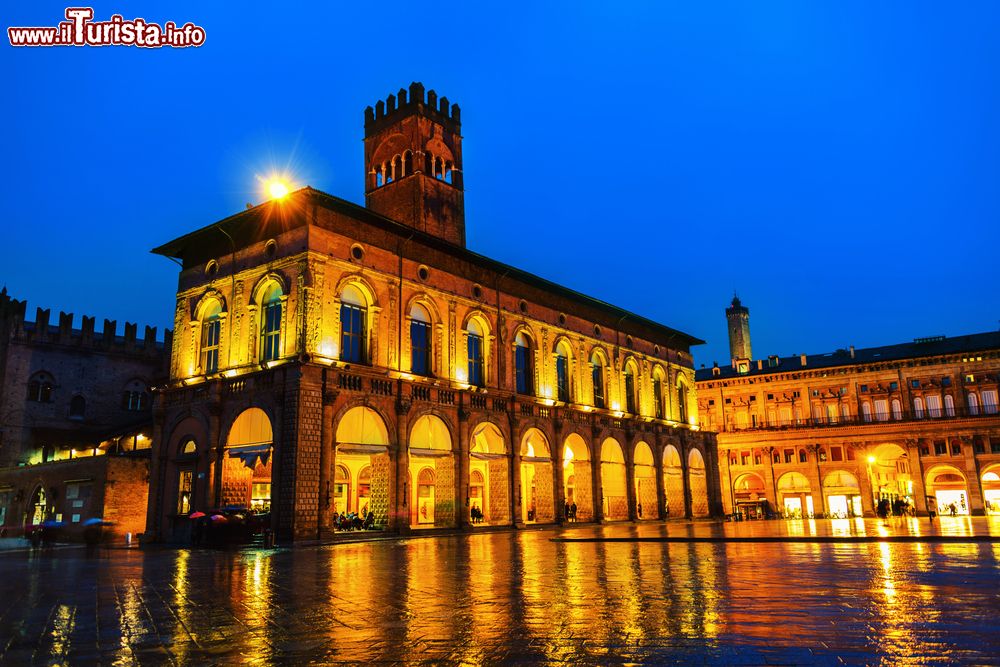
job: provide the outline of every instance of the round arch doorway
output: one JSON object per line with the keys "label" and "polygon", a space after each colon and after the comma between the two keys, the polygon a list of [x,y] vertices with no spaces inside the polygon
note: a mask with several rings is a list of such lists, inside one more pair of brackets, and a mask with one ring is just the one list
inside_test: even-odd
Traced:
{"label": "round arch doorway", "polygon": [[644,442],[638,442],[635,447],[633,460],[634,464],[634,480],[635,488],[636,516],[638,520],[649,519],[659,519],[659,513],[657,500],[656,475],[653,455],[650,446]]}
{"label": "round arch doorway", "polygon": [[583,438],[576,433],[572,433],[564,439],[563,454],[563,479],[565,503],[567,507],[566,518],[571,521],[581,521],[588,522],[593,520],[593,487],[591,461],[589,449]]}
{"label": "round arch doorway", "polygon": [[511,521],[509,486],[510,459],[507,445],[499,428],[493,423],[483,422],[474,429],[470,444],[470,473],[468,517],[473,524],[500,525],[510,525]]}
{"label": "round arch doorway", "polygon": [[995,464],[986,468],[982,475],[982,484],[985,512],[989,515],[1000,515],[1000,464]]}
{"label": "round arch doorway", "polygon": [[625,461],[620,444],[613,438],[606,438],[602,444],[601,449],[601,475],[604,519],[608,521],[624,521],[629,519],[627,496],[627,479]]}
{"label": "round arch doorway", "polygon": [[551,455],[548,440],[538,428],[530,428],[522,438],[521,451],[521,520],[525,523],[550,523],[554,521],[554,506]]}
{"label": "round arch doorway", "polygon": [[966,516],[970,514],[970,507],[965,475],[958,469],[949,465],[939,465],[931,469],[927,474],[926,486],[929,504],[933,498],[933,509],[937,511],[940,516]]}
{"label": "round arch doorway", "polygon": [[381,527],[388,525],[390,501],[390,461],[388,452],[389,438],[386,423],[377,411],[365,406],[356,406],[348,410],[338,421],[335,431],[335,452],[334,485],[330,494],[334,512],[339,513],[355,513],[360,517],[366,517],[369,511],[372,515],[373,525]]}
{"label": "round arch doorway", "polygon": [[765,517],[767,512],[767,502],[765,494],[765,484],[763,478],[752,472],[739,475],[734,481],[733,488],[734,511],[745,519],[761,519]]}

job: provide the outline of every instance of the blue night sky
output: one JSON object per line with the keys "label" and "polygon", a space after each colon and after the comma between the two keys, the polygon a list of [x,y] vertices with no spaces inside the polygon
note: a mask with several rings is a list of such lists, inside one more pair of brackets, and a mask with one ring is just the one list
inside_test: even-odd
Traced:
{"label": "blue night sky", "polygon": [[[74,48],[18,49],[0,45],[0,72],[4,85],[0,215],[6,235],[0,249],[0,283],[28,303],[97,317],[171,326],[178,266],[148,249],[263,200],[257,177],[287,166],[296,181],[363,204],[363,108],[416,79],[462,106],[468,247],[710,341],[695,351],[697,364],[728,361],[724,310],[735,288],[749,308],[755,355],[788,354],[904,342],[918,336],[980,332],[998,327],[997,264],[1000,164],[1000,4],[989,2],[688,3],[679,5],[574,2],[545,8],[504,3],[489,9],[421,3],[145,2],[116,2],[95,6],[98,20],[117,13],[161,23],[193,21],[207,30],[207,43],[199,49]],[[4,3],[3,26],[56,25],[66,5],[40,1]]]}

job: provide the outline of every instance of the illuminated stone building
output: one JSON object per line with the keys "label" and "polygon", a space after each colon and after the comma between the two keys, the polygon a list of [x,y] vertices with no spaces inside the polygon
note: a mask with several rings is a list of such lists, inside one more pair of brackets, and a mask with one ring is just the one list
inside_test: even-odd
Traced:
{"label": "illuminated stone building", "polygon": [[749,312],[736,297],[727,312],[732,349],[746,349],[748,354],[725,365],[697,371],[699,414],[704,429],[717,431],[723,501],[727,513],[831,516],[871,515],[878,499],[905,499],[924,515],[929,508],[945,513],[972,514],[1000,511],[1000,419],[997,396],[1000,373],[1000,332],[917,339],[909,343],[862,349],[846,348],[827,354],[749,359]]}
{"label": "illuminated stone building", "polygon": [[74,314],[60,313],[58,324],[50,324],[50,311],[38,308],[34,321],[26,320],[26,302],[10,298],[5,291],[0,292],[0,526],[8,536],[17,534],[26,525],[37,524],[46,519],[63,520],[71,537],[88,517],[116,521],[118,531],[136,533],[144,530],[150,447],[152,429],[151,386],[166,382],[170,333],[157,342],[155,328],[147,327],[143,339],[137,339],[137,326],[127,322],[120,336],[114,321],[105,321],[102,332],[95,332],[95,318],[83,316],[80,328],[74,328]]}
{"label": "illuminated stone building", "polygon": [[[575,505],[577,521],[654,520],[721,513],[714,438],[697,430],[693,364],[689,349],[698,339],[465,249],[460,108],[416,83],[365,111],[365,208],[307,187],[188,234],[154,251],[181,260],[170,384],[158,400],[149,526],[159,540],[181,536],[190,511],[237,504],[268,510],[279,539],[318,539],[329,534],[333,513],[373,511],[376,523],[388,530],[542,524],[566,521],[566,505]],[[482,522],[471,523],[473,507],[483,513]]]}

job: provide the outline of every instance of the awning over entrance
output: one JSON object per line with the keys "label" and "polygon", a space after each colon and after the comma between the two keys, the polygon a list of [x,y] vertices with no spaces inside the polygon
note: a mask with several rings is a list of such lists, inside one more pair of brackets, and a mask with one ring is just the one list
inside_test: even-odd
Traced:
{"label": "awning over entrance", "polygon": [[241,459],[245,466],[253,470],[259,462],[265,465],[268,463],[271,453],[272,443],[260,443],[235,446],[228,449],[229,456],[233,458],[237,458]]}

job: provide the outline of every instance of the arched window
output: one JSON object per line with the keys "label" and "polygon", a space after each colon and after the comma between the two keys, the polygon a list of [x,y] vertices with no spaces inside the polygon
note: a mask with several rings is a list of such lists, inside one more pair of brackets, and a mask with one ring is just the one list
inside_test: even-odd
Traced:
{"label": "arched window", "polygon": [[688,390],[686,385],[682,382],[678,382],[677,390],[678,402],[678,421],[685,423],[688,421]]}
{"label": "arched window", "polygon": [[197,451],[197,445],[195,440],[191,438],[187,438],[187,439],[183,441],[179,448],[179,455],[183,455],[182,456],[195,454]]}
{"label": "arched window", "polygon": [[424,173],[429,176],[433,176],[433,169],[434,159],[432,154],[428,151],[424,153],[425,161],[424,169]]}
{"label": "arched window", "polygon": [[341,295],[341,310],[340,315],[341,323],[341,340],[340,357],[342,361],[354,363],[367,363],[366,342],[367,300],[358,288],[350,285],[345,287]]}
{"label": "arched window", "polygon": [[799,462],[802,463],[806,463],[807,461],[807,453],[805,449],[800,449],[799,452]]}
{"label": "arched window", "polygon": [[414,169],[413,164],[413,156],[412,151],[408,150],[403,153],[403,172],[400,176],[407,176],[413,173]]}
{"label": "arched window", "polygon": [[443,179],[447,184],[452,184],[453,180],[453,166],[451,162],[447,161],[444,166],[444,174]]}
{"label": "arched window", "polygon": [[391,170],[387,179],[387,182],[392,182],[396,180],[400,177],[401,169],[401,159],[399,155],[397,155],[392,158],[391,165]]}
{"label": "arched window", "polygon": [[54,382],[53,378],[48,374],[43,372],[36,374],[30,378],[28,385],[28,391],[27,400],[35,402],[40,402],[47,403],[52,401]]}
{"label": "arched window", "polygon": [[954,398],[950,394],[946,394],[944,397],[945,414],[949,417],[954,417],[955,413]]}
{"label": "arched window", "polygon": [[416,375],[431,376],[431,325],[429,313],[424,307],[418,304],[413,304],[410,313],[411,372]]}
{"label": "arched window", "polygon": [[626,411],[633,414],[637,414],[637,398],[635,376],[635,366],[630,362],[626,364],[624,375],[624,386]]}
{"label": "arched window", "polygon": [[926,398],[926,405],[928,416],[932,418],[938,418],[942,415],[941,408],[941,398],[937,395],[928,395]]}
{"label": "arched window", "polygon": [[80,395],[72,396],[70,403],[69,418],[81,419],[84,417],[86,406],[86,402],[84,397]]}
{"label": "arched window", "polygon": [[468,322],[467,333],[468,384],[478,387],[485,387],[485,380],[484,330],[475,318]]}
{"label": "arched window", "polygon": [[913,404],[914,402],[914,417],[917,419],[922,419],[924,416],[924,405],[923,401],[921,397],[914,397]]}
{"label": "arched window", "polygon": [[213,299],[205,310],[202,320],[201,366],[205,374],[218,372],[221,322],[220,316],[221,312],[221,305],[219,301]]}
{"label": "arched window", "polygon": [[532,354],[532,344],[530,338],[522,332],[517,334],[515,341],[515,360],[516,390],[518,394],[531,395],[534,393]]}
{"label": "arched window", "polygon": [[662,369],[658,368],[654,372],[653,381],[654,416],[658,419],[663,419],[665,415],[663,390],[664,376]]}
{"label": "arched window", "polygon": [[871,405],[868,401],[861,404],[862,412],[862,418],[864,422],[872,422],[872,412]]}
{"label": "arched window", "polygon": [[891,412],[893,420],[901,420],[902,418],[901,402],[897,399],[892,399],[891,404]]}
{"label": "arched window", "polygon": [[967,402],[969,415],[975,416],[979,414],[979,403],[978,396],[974,393],[969,393],[967,396]]}
{"label": "arched window", "polygon": [[127,384],[122,393],[122,408],[129,411],[142,411],[148,409],[148,392],[146,384],[140,380],[134,380]]}
{"label": "arched window", "polygon": [[280,358],[282,307],[282,289],[276,282],[271,282],[264,291],[261,300],[261,361],[266,362]]}
{"label": "arched window", "polygon": [[594,406],[602,409],[606,407],[605,378],[605,370],[602,356],[595,352],[591,358],[593,391],[594,399]]}
{"label": "arched window", "polygon": [[570,351],[568,346],[564,341],[559,343],[556,349],[556,374],[557,396],[559,401],[566,402],[570,402],[570,388],[571,382],[569,364]]}
{"label": "arched window", "polygon": [[376,187],[380,187],[384,185],[384,180],[383,167],[379,164],[375,169],[375,183]]}

